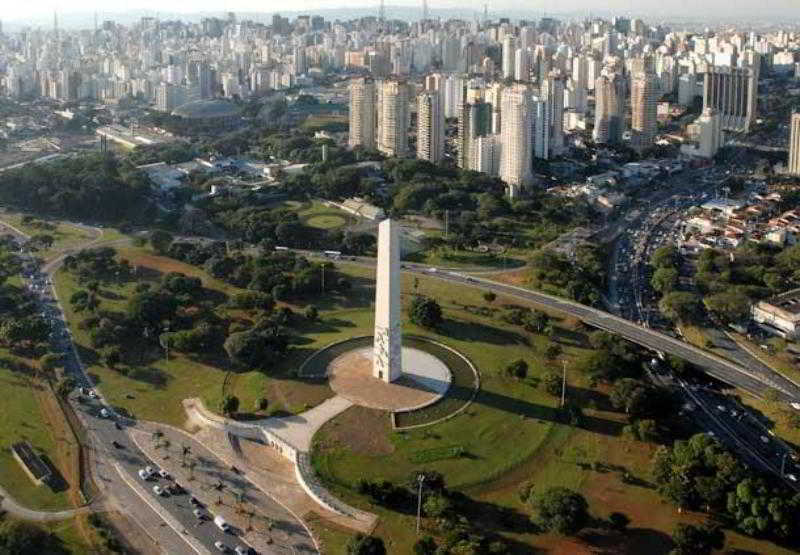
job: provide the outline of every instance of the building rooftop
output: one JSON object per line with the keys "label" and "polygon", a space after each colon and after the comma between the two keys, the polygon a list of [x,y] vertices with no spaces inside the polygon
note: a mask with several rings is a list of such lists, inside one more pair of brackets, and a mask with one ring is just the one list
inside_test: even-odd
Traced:
{"label": "building rooftop", "polygon": [[172,115],[178,116],[191,119],[203,119],[216,118],[237,117],[241,115],[241,108],[233,102],[223,99],[207,99],[194,101],[181,105],[173,110]]}

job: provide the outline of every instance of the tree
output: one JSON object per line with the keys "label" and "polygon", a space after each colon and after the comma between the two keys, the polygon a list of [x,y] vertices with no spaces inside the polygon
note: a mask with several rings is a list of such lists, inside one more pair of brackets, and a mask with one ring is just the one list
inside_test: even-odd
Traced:
{"label": "tree", "polygon": [[630,518],[623,513],[619,512],[612,512],[609,516],[609,523],[611,527],[615,530],[619,531],[623,531],[627,527],[630,522]]}
{"label": "tree", "polygon": [[231,334],[225,341],[223,346],[230,359],[239,366],[246,368],[258,368],[265,369],[272,366],[282,358],[287,352],[289,340],[288,336],[275,327],[271,327],[262,331],[249,330]]}
{"label": "tree", "polygon": [[314,322],[318,321],[319,316],[319,312],[316,306],[310,304],[305,311],[305,316],[309,321]]}
{"label": "tree", "polygon": [[163,255],[167,253],[174,239],[173,235],[167,231],[159,230],[153,230],[149,235],[149,240],[151,245],[156,252]]}
{"label": "tree", "polygon": [[424,514],[430,517],[441,517],[448,513],[452,509],[452,504],[450,500],[442,494],[438,494],[428,495],[423,504]]}
{"label": "tree", "polygon": [[491,291],[487,291],[483,293],[483,297],[486,302],[491,303],[496,299],[496,294]]}
{"label": "tree", "polygon": [[696,320],[701,313],[700,300],[696,294],[685,292],[670,292],[663,297],[659,303],[659,308],[663,315],[675,322],[691,322]]}
{"label": "tree", "polygon": [[72,377],[68,376],[60,379],[57,385],[56,391],[59,396],[65,399],[69,394],[76,386],[75,381]]}
{"label": "tree", "polygon": [[422,296],[416,296],[412,301],[409,311],[409,315],[411,322],[422,327],[432,329],[436,328],[443,322],[442,310],[439,304],[433,299]]}
{"label": "tree", "polygon": [[653,253],[650,260],[650,264],[656,268],[673,267],[677,266],[679,257],[677,249],[674,246],[668,245],[657,248]]}
{"label": "tree", "polygon": [[513,361],[507,365],[505,370],[507,375],[518,379],[522,379],[527,376],[528,368],[528,363],[522,359],[518,359]]}
{"label": "tree", "polygon": [[46,353],[40,357],[39,362],[40,367],[44,373],[48,376],[52,376],[53,371],[62,364],[62,355],[55,353]]}
{"label": "tree", "polygon": [[70,552],[62,546],[60,540],[54,535],[34,524],[26,522],[19,521],[6,523],[0,530],[0,553],[11,555],[36,555],[45,553],[55,555],[65,554]]}
{"label": "tree", "polygon": [[697,526],[689,524],[679,523],[673,533],[672,538],[676,545],[675,550],[674,548],[670,555],[709,555],[715,549],[722,549],[725,537],[723,531],[717,527],[703,526]]}
{"label": "tree", "polygon": [[546,392],[551,395],[557,397],[561,395],[563,379],[561,374],[554,372],[546,372],[542,378],[542,384]]}
{"label": "tree", "polygon": [[572,535],[582,529],[589,522],[588,504],[585,498],[579,493],[565,487],[551,487],[544,492],[532,498],[532,505],[537,514],[535,520],[543,529],[563,535]]}
{"label": "tree", "polygon": [[663,294],[673,291],[677,285],[678,281],[678,271],[672,267],[661,267],[656,269],[651,279],[651,284],[653,289]]}
{"label": "tree", "polygon": [[433,537],[429,536],[424,536],[415,543],[413,548],[415,555],[435,555],[437,548],[437,544]]}
{"label": "tree", "polygon": [[739,292],[727,290],[711,295],[705,297],[703,301],[707,308],[713,313],[723,320],[729,323],[737,323],[742,322],[750,316],[750,301]]}
{"label": "tree", "polygon": [[358,533],[349,540],[347,544],[347,555],[384,555],[387,553],[382,539],[374,536],[370,536]]}
{"label": "tree", "polygon": [[237,412],[239,407],[239,400],[237,396],[231,395],[226,395],[222,402],[221,408],[224,415],[231,415]]}

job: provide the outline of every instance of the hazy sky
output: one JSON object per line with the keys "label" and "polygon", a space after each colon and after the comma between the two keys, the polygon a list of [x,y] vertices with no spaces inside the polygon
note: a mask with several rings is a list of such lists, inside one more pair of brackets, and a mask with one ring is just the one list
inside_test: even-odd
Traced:
{"label": "hazy sky", "polygon": [[[651,14],[655,16],[679,14],[703,16],[718,14],[729,16],[748,13],[754,15],[784,16],[787,22],[796,23],[800,20],[800,0],[561,0],[533,0],[526,2],[516,0],[428,0],[431,8],[458,8],[482,11],[484,1],[489,5],[490,13],[499,14],[503,9],[560,12],[591,9],[596,12],[630,12],[639,15]],[[378,4],[378,0],[300,0],[289,2],[281,2],[274,0],[120,0],[22,0],[1,0],[0,19],[15,20],[52,13],[55,7],[60,13],[75,12],[90,12],[111,13],[134,9],[175,12],[232,11],[263,12],[312,10],[316,8],[364,7]],[[386,0],[386,5],[421,5],[421,0]]]}

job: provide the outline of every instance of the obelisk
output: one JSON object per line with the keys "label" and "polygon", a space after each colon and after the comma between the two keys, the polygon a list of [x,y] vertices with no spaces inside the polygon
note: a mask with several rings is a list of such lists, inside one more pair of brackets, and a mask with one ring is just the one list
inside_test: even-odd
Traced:
{"label": "obelisk", "polygon": [[373,376],[386,382],[392,382],[402,374],[402,331],[400,290],[401,292],[399,225],[390,219],[386,219],[378,227],[375,317],[373,356]]}

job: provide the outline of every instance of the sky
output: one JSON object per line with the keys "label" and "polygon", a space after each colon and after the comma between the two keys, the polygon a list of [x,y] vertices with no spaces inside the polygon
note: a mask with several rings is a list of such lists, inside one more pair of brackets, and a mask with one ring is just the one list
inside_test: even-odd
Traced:
{"label": "sky", "polygon": [[[680,14],[701,16],[750,14],[754,16],[764,15],[785,17],[786,21],[794,23],[800,21],[800,0],[681,0],[533,0],[525,3],[513,0],[429,0],[429,8],[456,8],[482,11],[484,2],[488,3],[490,12],[501,16],[504,9],[527,9],[537,13],[544,10],[550,13],[558,13],[590,10],[619,13],[631,12],[642,17]],[[311,11],[318,9],[366,7],[378,4],[378,0],[300,0],[285,3],[274,0],[174,0],[168,3],[161,0],[59,0],[29,0],[25,1],[3,0],[0,18],[7,21],[35,18],[51,13],[57,8],[59,13],[96,11],[107,14],[129,10],[143,10],[179,12],[184,13],[238,11],[242,12]],[[396,5],[410,6],[421,5],[421,0],[386,0],[387,6]]]}

